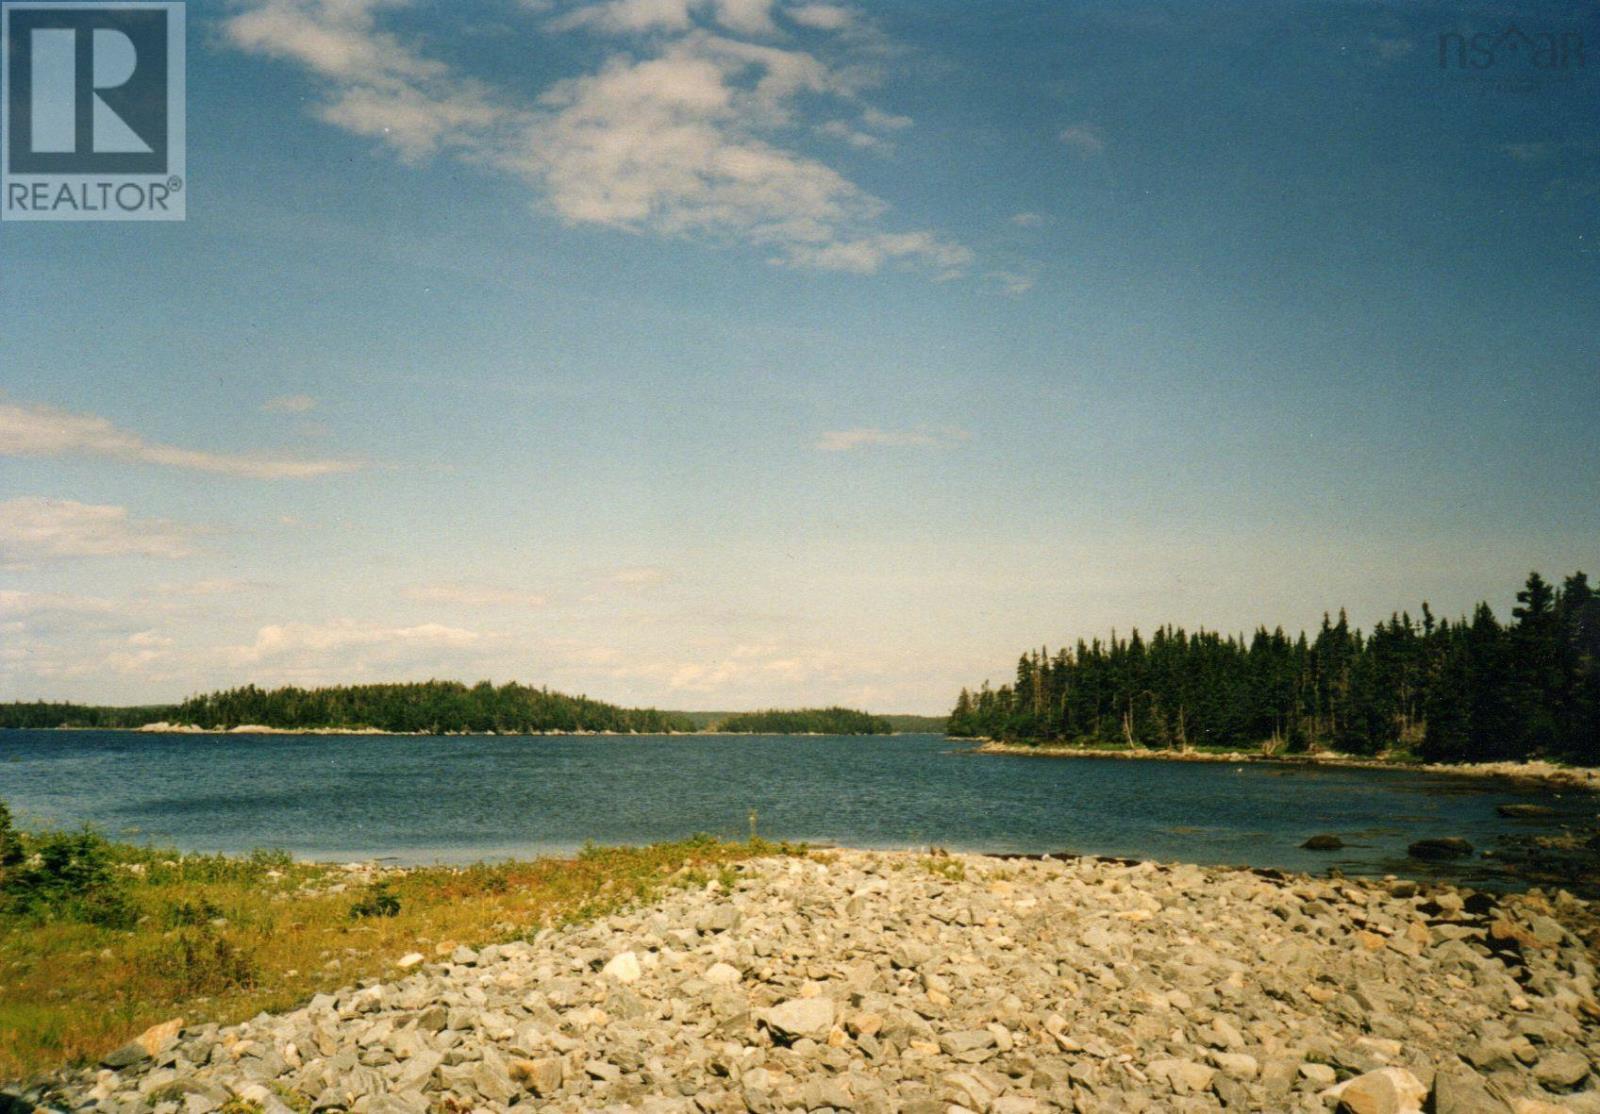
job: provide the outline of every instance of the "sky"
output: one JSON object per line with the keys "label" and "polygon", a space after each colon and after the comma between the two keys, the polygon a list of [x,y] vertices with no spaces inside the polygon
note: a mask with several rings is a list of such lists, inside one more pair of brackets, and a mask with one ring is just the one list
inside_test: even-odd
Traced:
{"label": "sky", "polygon": [[[150,704],[217,687],[441,678],[515,680],[628,704],[725,709],[841,703],[882,711],[944,713],[961,686],[1007,679],[1021,650],[1169,622],[1229,631],[1312,627],[1341,605],[1361,627],[1425,600],[1447,617],[1487,598],[1503,616],[1527,571],[1599,573],[1600,23],[1590,5],[736,0],[192,0],[188,7],[186,222],[0,224],[0,698]],[[1483,70],[1440,65],[1440,35],[1502,37],[1512,24],[1528,35],[1577,36],[1590,56],[1559,71],[1501,50]]]}

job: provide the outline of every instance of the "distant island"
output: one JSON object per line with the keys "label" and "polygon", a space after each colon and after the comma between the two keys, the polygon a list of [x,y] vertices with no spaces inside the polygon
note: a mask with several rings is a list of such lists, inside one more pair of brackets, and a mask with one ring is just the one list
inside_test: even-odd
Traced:
{"label": "distant island", "polygon": [[712,730],[726,733],[867,735],[890,734],[896,730],[887,718],[840,707],[819,709],[771,710],[731,715],[713,724]]}
{"label": "distant island", "polygon": [[949,734],[1025,745],[1133,750],[1259,750],[1270,755],[1327,752],[1451,763],[1501,762],[1543,758],[1588,766],[1600,765],[1600,600],[1581,571],[1554,587],[1534,571],[1517,594],[1510,624],[1502,624],[1485,602],[1468,619],[1438,620],[1424,601],[1419,623],[1408,614],[1393,615],[1365,635],[1340,612],[1336,621],[1326,616],[1315,637],[1258,629],[1249,638],[1163,626],[1147,641],[1138,633],[1021,655],[1012,684],[961,691],[949,721]]}
{"label": "distant island", "polygon": [[170,725],[178,729],[214,731],[259,727],[277,731],[367,731],[402,734],[479,734],[582,733],[661,734],[710,731],[732,733],[879,735],[902,731],[943,731],[943,717],[882,716],[840,707],[749,712],[696,713],[625,707],[514,683],[497,686],[485,681],[470,686],[453,680],[311,688],[287,687],[264,689],[251,685],[192,697],[178,704],[117,707],[45,702],[0,703],[0,728],[136,729]]}

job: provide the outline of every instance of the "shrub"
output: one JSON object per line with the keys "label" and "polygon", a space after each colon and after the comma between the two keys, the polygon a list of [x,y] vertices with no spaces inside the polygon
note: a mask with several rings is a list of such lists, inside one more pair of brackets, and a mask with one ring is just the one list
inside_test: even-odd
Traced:
{"label": "shrub", "polygon": [[400,899],[389,890],[387,883],[380,882],[371,888],[365,897],[354,904],[350,911],[351,920],[369,917],[395,917],[400,911]]}
{"label": "shrub", "polygon": [[0,799],[0,884],[2,884],[6,869],[18,865],[25,859],[20,834],[15,829],[10,811],[4,801]]}
{"label": "shrub", "polygon": [[203,896],[191,901],[187,899],[167,904],[165,920],[169,928],[192,927],[208,923],[223,916],[223,909]]}
{"label": "shrub", "polygon": [[88,827],[74,832],[49,834],[33,838],[33,854],[17,866],[5,869],[0,897],[6,907],[20,913],[52,919],[73,920],[110,928],[131,929],[138,915],[129,897],[126,880],[115,870],[109,843]]}
{"label": "shrub", "polygon": [[256,985],[258,978],[257,966],[250,954],[206,925],[198,929],[178,931],[153,960],[157,973],[175,983],[181,995],[217,994],[235,988],[248,988]]}

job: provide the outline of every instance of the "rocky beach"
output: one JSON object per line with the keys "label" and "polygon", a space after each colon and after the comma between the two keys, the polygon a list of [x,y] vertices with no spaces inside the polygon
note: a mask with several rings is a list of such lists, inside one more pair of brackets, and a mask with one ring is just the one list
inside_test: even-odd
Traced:
{"label": "rocky beach", "polygon": [[447,943],[396,957],[392,977],[317,996],[302,1008],[227,1028],[170,1021],[107,1057],[103,1065],[30,1085],[12,1106],[176,1114],[341,1110],[386,1114],[525,1108],[651,1112],[821,1111],[1018,1114],[1029,1111],[1347,1110],[1360,1114],[1600,1111],[1600,1006],[1595,1005],[1594,919],[1587,904],[1560,891],[1503,897],[1397,879],[1358,881],[1114,860],[833,851],[739,862],[719,880],[615,916],[478,949]]}

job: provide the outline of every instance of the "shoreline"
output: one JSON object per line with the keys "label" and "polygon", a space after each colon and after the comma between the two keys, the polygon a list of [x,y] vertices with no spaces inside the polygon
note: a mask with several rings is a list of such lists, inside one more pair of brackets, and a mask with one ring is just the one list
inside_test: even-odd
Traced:
{"label": "shoreline", "polygon": [[100,1068],[65,1069],[25,1092],[28,1101],[70,1110],[88,1102],[130,1114],[155,1101],[249,1102],[272,1114],[309,1107],[415,1112],[445,1106],[495,1111],[539,1105],[572,1113],[612,1106],[684,1114],[710,1109],[985,1110],[1020,1114],[1056,1110],[1274,1109],[1309,1114],[1370,1090],[1401,1089],[1434,1107],[1512,1112],[1523,1102],[1590,1104],[1526,1109],[1590,1109],[1600,1097],[1592,971],[1593,906],[1564,894],[1494,897],[1440,883],[1334,879],[1166,863],[1084,859],[1005,860],[968,854],[835,850],[729,861],[720,874],[579,924],[499,929],[486,939],[372,939],[384,972],[232,1025],[173,1017],[105,1055]]}
{"label": "shoreline", "polygon": [[1412,763],[1342,754],[1268,756],[1257,752],[1221,752],[1156,749],[1129,750],[1061,745],[1028,745],[983,738],[964,740],[975,744],[974,753],[1046,758],[1102,758],[1106,759],[1272,765],[1282,767],[1302,766],[1399,771],[1498,780],[1600,793],[1600,768],[1562,766],[1548,761],[1468,763]]}
{"label": "shoreline", "polygon": [[809,738],[884,738],[917,735],[943,736],[941,732],[901,731],[867,734],[845,734],[826,732],[659,731],[655,732],[631,732],[604,730],[561,730],[520,732],[472,731],[397,731],[366,727],[323,727],[283,728],[264,725],[241,725],[229,728],[205,728],[187,724],[172,724],[165,721],[133,727],[59,725],[34,728],[0,728],[5,730],[201,735],[252,735],[381,736],[412,738],[500,737],[509,738],[570,737],[647,738],[744,737],[773,736]]}

